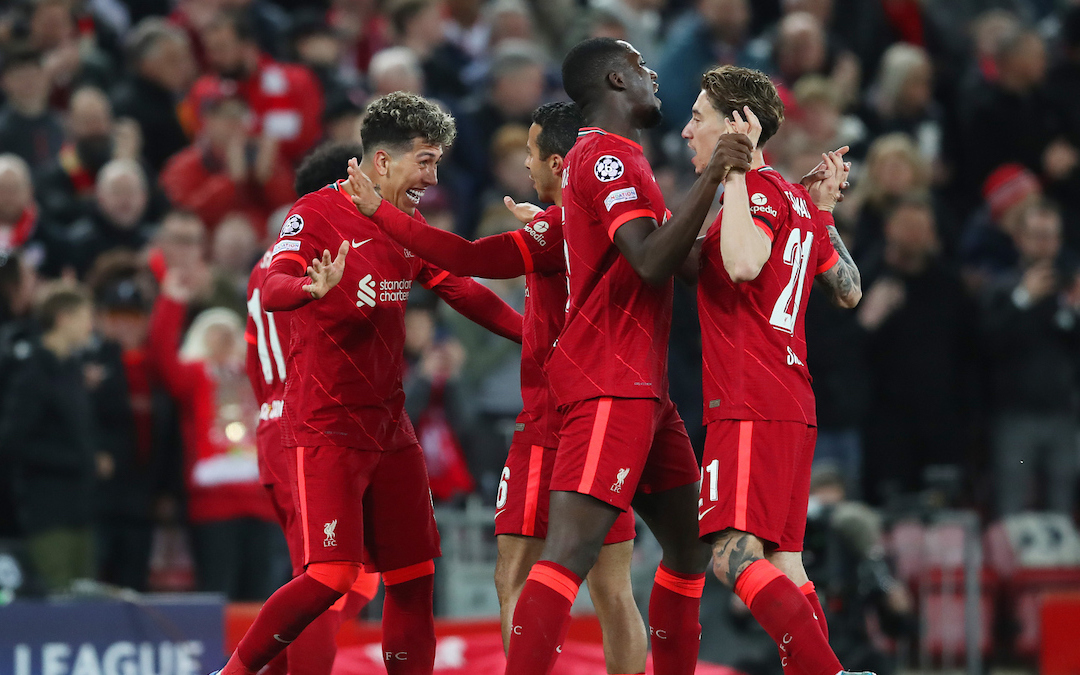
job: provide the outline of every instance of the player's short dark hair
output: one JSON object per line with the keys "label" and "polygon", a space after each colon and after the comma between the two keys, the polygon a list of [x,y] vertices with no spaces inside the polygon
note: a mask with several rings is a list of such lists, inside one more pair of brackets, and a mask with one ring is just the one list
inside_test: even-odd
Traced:
{"label": "player's short dark hair", "polygon": [[346,141],[325,143],[317,147],[304,158],[296,172],[294,183],[294,188],[298,197],[311,193],[337,181],[348,177],[347,168],[349,160],[354,157],[359,161],[363,158],[363,147],[360,143]]}
{"label": "player's short dark hair", "polygon": [[232,30],[239,41],[247,43],[257,43],[257,33],[254,22],[248,12],[241,10],[226,10],[218,13],[209,24],[208,29],[215,29],[228,28]]}
{"label": "player's short dark hair", "polygon": [[36,317],[42,332],[48,332],[54,329],[60,316],[69,314],[91,303],[89,295],[79,288],[63,284],[54,287],[46,293],[36,309]]}
{"label": "player's short dark hair", "polygon": [[758,143],[759,147],[763,146],[778,130],[784,119],[785,106],[775,86],[765,73],[748,68],[726,65],[711,69],[703,75],[701,86],[714,109],[726,118],[731,117],[732,111],[739,111],[740,115],[744,106],[748,106],[759,119],[762,129]]}
{"label": "player's short dark hair", "polygon": [[582,108],[593,101],[605,88],[604,82],[610,72],[620,69],[625,64],[626,48],[620,41],[609,37],[598,37],[584,40],[573,47],[563,60],[562,69],[563,86],[570,98]]}
{"label": "player's short dark hair", "polygon": [[361,137],[365,150],[370,153],[377,149],[404,151],[410,150],[414,139],[419,138],[427,143],[447,147],[453,143],[457,134],[454,118],[434,103],[416,94],[398,91],[387,94],[376,99],[369,104],[361,128]]}
{"label": "player's short dark hair", "polygon": [[537,145],[540,152],[541,159],[546,159],[554,154],[565,157],[577,140],[578,131],[586,124],[580,108],[573,102],[554,102],[542,105],[535,110],[532,115],[532,122],[542,128],[537,137]]}

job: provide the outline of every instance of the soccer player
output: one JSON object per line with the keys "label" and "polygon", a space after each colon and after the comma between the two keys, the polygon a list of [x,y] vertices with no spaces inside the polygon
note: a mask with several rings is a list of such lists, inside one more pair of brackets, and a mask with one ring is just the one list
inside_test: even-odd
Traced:
{"label": "soccer player", "polygon": [[[285,366],[286,383],[281,424],[282,442],[292,456],[289,471],[301,522],[305,571],[270,597],[224,668],[225,675],[254,674],[351,588],[364,565],[382,573],[386,596],[383,611],[383,657],[389,675],[431,674],[434,665],[433,560],[440,552],[423,455],[404,409],[403,374],[404,312],[412,281],[419,280],[461,313],[509,339],[521,340],[521,316],[483,286],[432,267],[393,241],[351,204],[344,164],[340,180],[299,199],[284,222],[261,293],[263,309],[273,312],[290,311],[291,342]],[[454,119],[420,96],[397,92],[371,102],[361,131],[365,167],[388,201],[411,214],[427,187],[437,184],[437,163],[455,135]]]}
{"label": "soccer player", "polygon": [[[296,460],[281,443],[280,421],[284,405],[286,357],[291,339],[289,313],[269,313],[262,308],[261,287],[273,258],[272,247],[252,270],[247,291],[248,318],[246,331],[248,376],[260,406],[260,414],[256,434],[260,480],[271,499],[274,510],[287,541],[294,577],[303,574],[303,535],[289,480],[289,463]],[[376,595],[379,581],[378,573],[361,572],[350,590],[309,625],[268,667],[267,672],[295,675],[330,675],[337,650],[335,637],[343,621],[353,616]],[[295,185],[297,193],[302,196],[334,182],[340,177],[341,168],[350,158],[363,155],[359,143],[341,143],[322,146],[309,155],[297,170]]]}
{"label": "soccer player", "polygon": [[682,133],[696,153],[693,164],[701,172],[711,143],[726,131],[747,131],[756,142],[752,170],[727,173],[723,207],[701,246],[698,293],[703,345],[703,384],[707,432],[698,518],[701,537],[712,545],[714,573],[739,596],[778,645],[785,671],[805,675],[835,675],[843,669],[828,644],[825,616],[801,560],[816,428],[815,403],[808,370],[804,325],[806,301],[814,278],[837,306],[854,307],[861,297],[860,274],[834,227],[831,215],[847,173],[840,151],[826,155],[823,179],[807,188],[787,181],[764,163],[761,149],[783,122],[784,105],[765,73],[726,65],[706,72],[692,118]]}
{"label": "soccer player", "polygon": [[[548,492],[561,418],[550,391],[544,364],[563,324],[567,294],[564,259],[561,184],[566,155],[573,146],[584,118],[574,103],[558,102],[543,105],[533,112],[527,144],[529,153],[526,162],[540,201],[555,204],[542,212],[529,204],[516,204],[507,197],[507,206],[527,224],[522,229],[469,241],[411,218],[381,198],[355,163],[348,168],[356,205],[397,241],[422,258],[455,274],[493,278],[526,276],[527,290],[524,314],[521,373],[523,406],[501,478],[496,504],[495,526],[498,550],[495,581],[500,603],[504,647],[509,645],[514,608],[532,566],[539,558],[548,528]],[[633,512],[622,512],[606,536],[597,562],[586,578],[603,631],[608,673],[644,673],[646,658],[646,633],[632,593],[630,568],[635,532]]]}
{"label": "soccer player", "polygon": [[721,180],[730,167],[749,170],[751,142],[744,134],[726,134],[719,140],[711,160],[675,215],[669,213],[638,141],[642,131],[661,121],[656,78],[632,44],[601,37],[581,42],[570,51],[561,66],[565,90],[581,108],[587,123],[567,158],[562,182],[569,296],[564,326],[546,365],[551,389],[564,416],[551,480],[548,531],[540,561],[533,565],[515,609],[506,672],[518,675],[549,673],[569,622],[569,611],[581,583],[597,559],[604,538],[619,515],[634,504],[664,549],[650,599],[649,621],[656,672],[671,675],[693,674],[700,642],[699,605],[710,550],[698,538],[696,523],[699,469],[682,421],[669,397],[666,365],[672,306],[672,275],[691,249]]}

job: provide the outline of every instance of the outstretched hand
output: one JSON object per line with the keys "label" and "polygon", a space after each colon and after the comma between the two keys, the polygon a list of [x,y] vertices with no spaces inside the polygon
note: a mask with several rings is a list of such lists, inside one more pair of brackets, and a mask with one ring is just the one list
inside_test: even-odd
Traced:
{"label": "outstretched hand", "polygon": [[380,206],[382,199],[377,187],[366,174],[360,168],[356,158],[351,158],[348,163],[348,184],[352,193],[351,200],[362,214],[369,217],[373,215]]}
{"label": "outstretched hand", "polygon": [[510,196],[504,196],[504,204],[519,221],[526,224],[530,223],[538,215],[543,212],[543,209],[531,203],[527,202],[516,203]]}
{"label": "outstretched hand", "polygon": [[341,243],[336,257],[331,261],[329,249],[324,251],[321,259],[315,258],[307,269],[307,275],[312,281],[303,286],[302,290],[309,293],[314,299],[320,299],[339,283],[343,275],[345,267],[345,259],[350,247],[349,240]]}

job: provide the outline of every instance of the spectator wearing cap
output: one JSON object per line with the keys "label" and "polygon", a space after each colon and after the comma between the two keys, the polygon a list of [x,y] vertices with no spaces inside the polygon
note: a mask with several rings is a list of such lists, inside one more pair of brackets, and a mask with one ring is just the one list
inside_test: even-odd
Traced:
{"label": "spectator wearing cap", "polygon": [[927,201],[911,198],[897,204],[885,221],[883,248],[860,263],[866,291],[855,316],[865,334],[866,361],[871,387],[864,427],[864,494],[877,505],[923,490],[927,471],[938,469],[956,473],[970,441],[969,428],[977,404],[973,371],[977,344],[975,308],[964,291],[958,276],[941,258],[934,211]]}
{"label": "spectator wearing cap", "polygon": [[[1080,470],[1077,445],[1078,429],[1076,414],[1080,403],[1077,355],[1080,351],[1080,273],[1075,256],[1062,250],[1061,213],[1053,204],[1040,200],[1023,207],[1013,234],[1020,260],[986,294],[982,326],[993,387],[991,435],[998,515],[1006,516],[1039,506],[1071,517],[1076,504],[1076,483]],[[1041,472],[1045,487],[1039,491],[1034,485],[1037,472]],[[1037,494],[1045,495],[1045,503],[1037,504],[1033,498]]]}
{"label": "spectator wearing cap", "polygon": [[42,167],[55,157],[63,143],[64,135],[60,119],[48,106],[49,88],[39,51],[22,50],[10,53],[5,56],[0,67],[0,83],[6,100],[0,110],[0,148],[19,156],[34,169]]}
{"label": "spectator wearing cap", "polygon": [[177,111],[177,103],[186,93],[198,74],[189,40],[182,30],[158,18],[148,18],[139,23],[127,37],[129,76],[113,91],[112,96],[117,116],[132,119],[138,123],[144,143],[144,155],[150,169],[155,175],[160,172],[168,158],[186,146],[188,142]]}
{"label": "spectator wearing cap", "polygon": [[276,62],[259,48],[252,24],[242,13],[226,12],[217,16],[202,33],[211,72],[198,79],[185,99],[184,108],[192,135],[201,134],[206,124],[207,111],[223,97],[237,96],[246,102],[252,121],[252,134],[276,141],[285,160],[294,164],[322,137],[321,120],[324,102],[320,85],[310,70],[302,66]]}
{"label": "spectator wearing cap", "polygon": [[81,278],[89,271],[98,255],[106,251],[120,248],[139,252],[149,241],[154,225],[148,218],[149,191],[144,172],[140,164],[133,160],[113,160],[104,166],[99,173],[94,190],[94,200],[91,213],[66,226],[56,223],[49,223],[49,240],[57,242],[50,249],[43,269],[47,274],[55,275],[69,269]]}
{"label": "spectator wearing cap", "polygon": [[989,281],[1014,268],[1018,261],[1014,236],[1019,224],[1020,217],[1026,207],[1042,196],[1042,188],[1036,175],[1022,165],[1013,163],[998,167],[987,177],[982,190],[985,205],[971,217],[965,229],[960,245],[960,258],[967,282],[974,289],[983,289]]}
{"label": "spectator wearing cap", "polygon": [[13,468],[15,493],[20,522],[32,565],[50,591],[63,591],[76,579],[94,577],[94,480],[112,475],[111,457],[100,452],[86,378],[77,353],[90,342],[94,320],[89,297],[78,289],[60,286],[47,293],[36,311],[42,337],[23,356],[7,386],[0,421],[0,446]]}
{"label": "spectator wearing cap", "polygon": [[263,223],[274,209],[295,199],[292,170],[284,155],[285,143],[265,131],[260,135],[251,135],[248,130],[248,108],[242,98],[230,97],[207,102],[203,127],[196,141],[169,160],[160,176],[160,183],[170,201],[177,207],[191,211],[198,215],[211,231],[230,212],[246,213],[251,223]]}
{"label": "spectator wearing cap", "polygon": [[98,173],[105,164],[114,159],[138,160],[141,155],[142,138],[137,124],[130,120],[118,122],[114,118],[110,101],[102,90],[92,87],[82,87],[71,96],[67,119],[68,135],[55,161],[36,174],[34,180],[36,197],[44,220],[65,226],[93,211],[94,193]]}
{"label": "spectator wearing cap", "polygon": [[163,499],[174,503],[180,492],[180,449],[172,405],[166,393],[154,384],[149,370],[145,350],[149,313],[144,281],[140,277],[136,254],[122,251],[103,254],[89,275],[94,288],[98,335],[84,354],[92,397],[92,407],[102,451],[110,455],[114,469],[111,476],[99,479],[96,489],[98,513],[96,535],[98,569],[101,581],[141,591],[146,590],[155,513]]}
{"label": "spectator wearing cap", "polygon": [[[1080,156],[1063,134],[1063,129],[1045,88],[1047,65],[1046,47],[1040,34],[1031,29],[1017,29],[1006,33],[999,43],[995,53],[997,76],[993,81],[982,80],[965,98],[959,112],[961,153],[957,165],[961,187],[974,194],[996,168],[1005,163],[1020,163],[1050,182],[1067,179],[1073,172]],[[1014,122],[1019,119],[1025,123],[1018,125]]]}

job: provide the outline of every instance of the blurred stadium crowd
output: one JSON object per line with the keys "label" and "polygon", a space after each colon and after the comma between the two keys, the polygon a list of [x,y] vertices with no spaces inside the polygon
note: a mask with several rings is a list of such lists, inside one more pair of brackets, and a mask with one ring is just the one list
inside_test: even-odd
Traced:
{"label": "blurred stadium crowd", "polygon": [[[1080,4],[1063,0],[39,0],[4,2],[0,22],[0,537],[21,541],[49,590],[86,576],[137,589],[210,589],[241,599],[263,599],[287,574],[276,524],[258,486],[253,435],[257,410],[243,371],[246,280],[294,199],[293,170],[311,148],[327,140],[356,139],[366,101],[395,89],[423,93],[453,111],[460,134],[420,207],[429,222],[473,238],[518,226],[501,199],[536,200],[524,162],[530,113],[541,103],[565,98],[556,74],[564,52],[581,38],[604,35],[630,40],[658,72],[665,117],[646,148],[669,203],[693,182],[682,131],[706,68],[725,62],[770,72],[785,98],[787,123],[769,146],[768,161],[793,181],[817,163],[821,152],[848,144],[852,185],[835,218],[863,273],[865,296],[856,312],[840,311],[812,294],[806,328],[819,408],[818,495],[862,500],[887,514],[930,506],[976,507],[987,520],[1033,508],[1076,513],[1080,374]],[[474,493],[492,499],[519,407],[519,347],[442,310],[434,299],[415,291],[408,319],[408,406],[429,462],[435,499],[453,504]],[[696,443],[701,444],[700,344],[693,291],[677,285],[671,392]],[[171,266],[195,271],[203,282],[183,336],[151,318],[159,279]],[[489,284],[520,310],[525,284],[516,279]],[[208,399],[199,386],[207,378],[216,384]]]}

